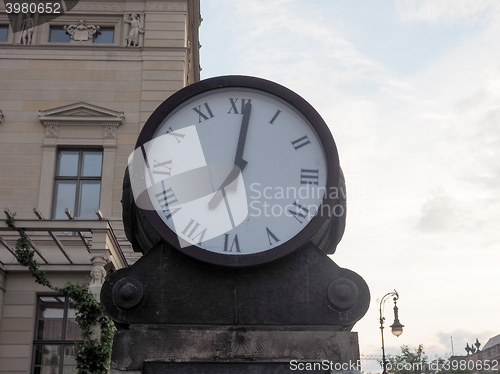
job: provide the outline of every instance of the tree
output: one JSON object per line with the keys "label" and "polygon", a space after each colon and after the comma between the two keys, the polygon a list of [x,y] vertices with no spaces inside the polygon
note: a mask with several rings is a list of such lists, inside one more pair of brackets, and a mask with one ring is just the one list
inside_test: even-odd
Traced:
{"label": "tree", "polygon": [[424,351],[423,346],[421,343],[417,348],[412,351],[411,347],[407,345],[401,346],[401,354],[393,356],[388,354],[387,361],[387,372],[395,374],[418,374],[429,373],[428,366],[428,359]]}
{"label": "tree", "polygon": [[401,354],[387,357],[387,372],[393,374],[471,374],[474,370],[468,369],[476,366],[470,364],[470,362],[464,358],[462,359],[450,361],[444,358],[438,358],[430,361],[425,353],[422,343],[417,348],[413,349],[410,346],[406,345],[401,346]]}

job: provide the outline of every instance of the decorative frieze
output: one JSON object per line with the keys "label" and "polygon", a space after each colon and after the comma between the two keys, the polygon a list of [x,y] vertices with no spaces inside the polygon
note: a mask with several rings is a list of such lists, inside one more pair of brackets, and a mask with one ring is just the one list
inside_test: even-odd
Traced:
{"label": "decorative frieze", "polygon": [[165,2],[148,2],[146,5],[146,10],[149,11],[156,11],[154,10],[163,11],[187,11],[187,3],[185,2],[169,2],[163,1]]}
{"label": "decorative frieze", "polygon": [[73,9],[75,11],[93,11],[98,12],[98,11],[121,12],[125,12],[125,3],[112,2],[100,1],[91,2],[83,1],[79,1]]}

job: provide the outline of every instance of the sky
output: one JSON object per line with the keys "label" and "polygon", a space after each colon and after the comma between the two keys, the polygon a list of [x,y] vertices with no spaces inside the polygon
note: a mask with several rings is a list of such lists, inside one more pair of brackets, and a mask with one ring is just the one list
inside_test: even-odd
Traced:
{"label": "sky", "polygon": [[330,128],[337,146],[347,185],[347,225],[345,235],[332,258],[339,266],[355,271],[365,279],[371,291],[370,309],[352,331],[358,331],[361,355],[380,355],[379,301],[387,293],[397,289],[400,321],[406,326],[399,339],[389,333],[393,318],[391,300],[385,304],[386,329],[385,343],[388,353],[397,354],[401,345],[417,346],[423,344],[428,357],[446,357],[453,353],[465,356],[464,346],[478,339],[484,345],[490,337],[500,334],[499,310],[500,264],[500,0],[267,0],[201,0],[200,50],[201,78],[232,74],[256,76],[274,81],[295,91],[316,108]]}

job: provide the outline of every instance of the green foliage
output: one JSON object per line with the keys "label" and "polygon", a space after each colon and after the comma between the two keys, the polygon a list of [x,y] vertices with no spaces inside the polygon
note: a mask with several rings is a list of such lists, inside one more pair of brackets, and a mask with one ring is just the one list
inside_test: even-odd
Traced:
{"label": "green foliage", "polygon": [[387,373],[400,374],[470,374],[474,371],[468,369],[468,365],[470,366],[474,362],[470,362],[465,359],[450,362],[449,360],[442,358],[438,358],[431,361],[430,362],[424,351],[423,345],[419,345],[418,348],[414,349],[407,345],[403,345],[401,348],[401,354],[393,356],[389,355],[387,358],[388,363],[387,368]]}
{"label": "green foliage", "polygon": [[[86,285],[68,283],[62,290],[71,299],[76,311],[76,321],[81,328],[84,341],[78,348],[77,367],[79,374],[105,374],[108,372],[114,329],[111,320],[106,316],[103,313],[100,303],[96,301]],[[96,336],[96,326],[99,326],[100,336]]]}
{"label": "green foliage", "polygon": [[16,248],[14,254],[18,262],[22,265],[28,268],[32,274],[35,278],[36,282],[40,284],[48,287],[53,288],[50,282],[46,276],[45,272],[39,270],[38,264],[34,258],[35,253],[31,244],[28,237],[24,231],[15,227],[14,222],[15,212],[13,215],[8,217],[6,220],[7,225],[13,229],[18,231],[20,237],[16,242]]}
{"label": "green foliage", "polygon": [[428,359],[424,352],[423,345],[419,345],[413,352],[409,346],[404,344],[401,348],[401,354],[395,356],[389,355],[387,358],[388,363],[387,370],[388,373],[401,374],[420,374],[428,372]]}
{"label": "green foliage", "polygon": [[104,314],[100,304],[94,297],[86,284],[79,284],[67,283],[62,289],[52,286],[45,272],[39,269],[39,265],[34,258],[35,252],[24,230],[17,229],[14,224],[14,213],[13,217],[8,217],[6,221],[9,227],[19,232],[19,238],[16,242],[16,249],[14,254],[18,262],[22,265],[28,268],[37,283],[63,293],[70,298],[76,311],[76,321],[81,329],[84,341],[78,345],[78,354],[76,358],[77,364],[77,370],[79,374],[107,374],[110,361],[114,327],[112,321]]}

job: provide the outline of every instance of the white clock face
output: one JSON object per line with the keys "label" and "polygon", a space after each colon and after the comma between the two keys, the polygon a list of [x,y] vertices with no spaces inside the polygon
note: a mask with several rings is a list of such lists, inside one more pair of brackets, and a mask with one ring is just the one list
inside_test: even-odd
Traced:
{"label": "white clock face", "polygon": [[201,93],[180,105],[159,124],[151,140],[135,151],[137,157],[143,156],[148,202],[163,223],[179,237],[181,246],[194,246],[213,253],[231,256],[244,256],[268,251],[291,240],[305,228],[320,208],[327,184],[327,162],[322,143],[313,127],[300,112],[279,97],[257,89],[225,87]]}

